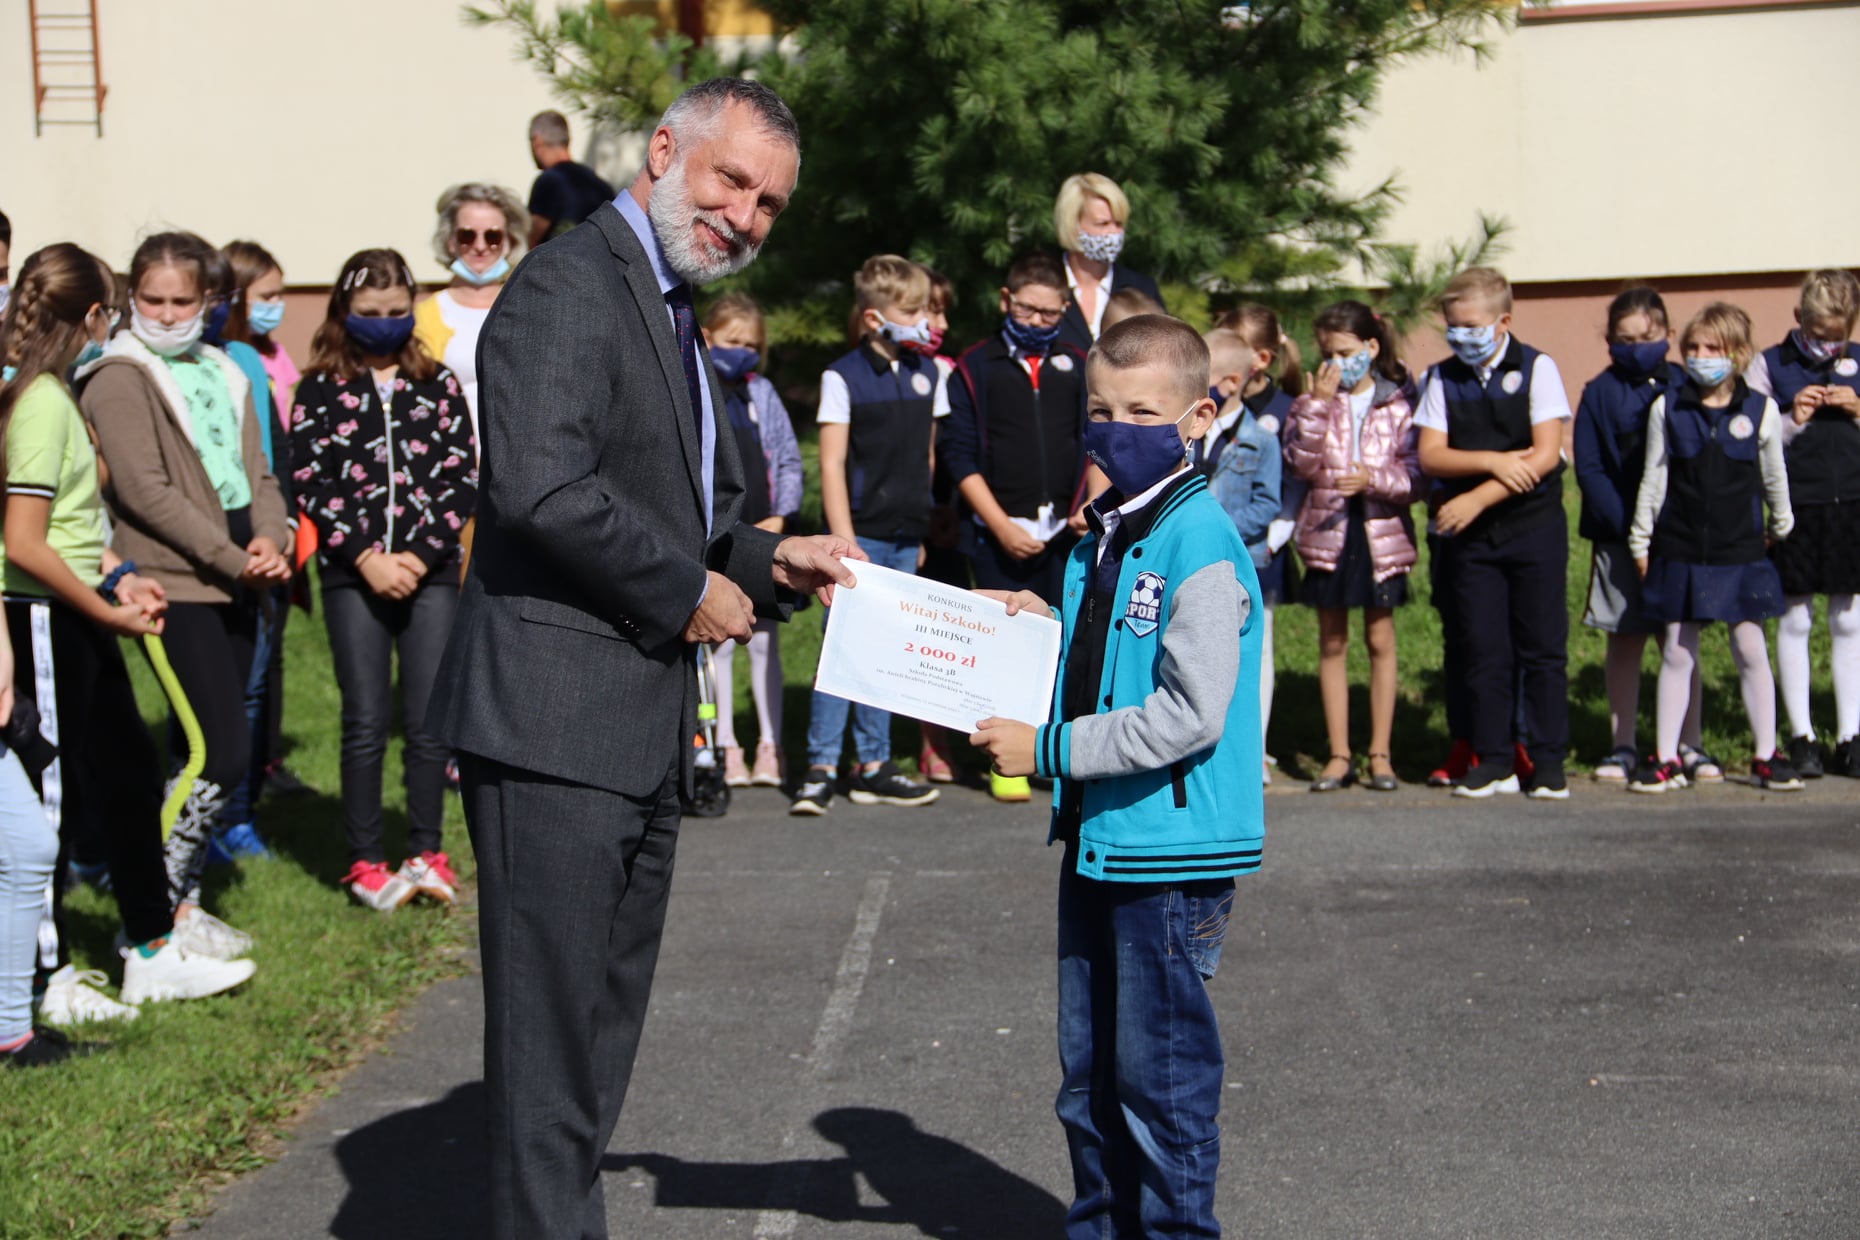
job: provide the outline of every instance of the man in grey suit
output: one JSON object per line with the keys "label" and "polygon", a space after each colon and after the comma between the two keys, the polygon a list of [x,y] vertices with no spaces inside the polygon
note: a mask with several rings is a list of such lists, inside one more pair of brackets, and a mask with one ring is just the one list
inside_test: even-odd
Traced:
{"label": "man in grey suit", "polygon": [[428,717],[433,731],[460,753],[466,811],[479,866],[490,1150],[490,1234],[512,1240],[606,1236],[599,1163],[618,1118],[644,1020],[671,876],[681,788],[688,789],[697,702],[694,644],[749,636],[756,616],[786,615],[784,597],[852,582],[837,557],[864,558],[841,538],[780,538],[739,522],[744,471],[698,336],[691,289],[749,264],[793,191],[800,160],[794,116],[773,92],[747,80],[721,79],[689,88],[668,110],[650,140],[646,167],[614,203],[524,261],[497,301],[479,340],[482,459],[475,549]]}

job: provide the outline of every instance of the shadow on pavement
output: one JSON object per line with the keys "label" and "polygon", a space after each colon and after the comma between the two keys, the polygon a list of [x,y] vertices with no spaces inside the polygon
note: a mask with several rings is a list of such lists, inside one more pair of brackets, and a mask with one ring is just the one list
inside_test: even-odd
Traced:
{"label": "shadow on pavement", "polygon": [[[656,1180],[655,1206],[662,1209],[788,1210],[824,1221],[908,1225],[927,1237],[969,1236],[1003,1240],[1053,1236],[1062,1231],[1065,1208],[1051,1193],[955,1141],[919,1130],[911,1117],[895,1111],[866,1108],[841,1108],[823,1112],[813,1120],[817,1133],[845,1149],[845,1157],[755,1164],[692,1162],[656,1154],[609,1154],[602,1163],[604,1171],[643,1170]],[[860,1179],[884,1202],[880,1205],[860,1204]]]}
{"label": "shadow on pavement", "polygon": [[459,1086],[436,1102],[391,1114],[341,1138],[334,1149],[349,1190],[330,1226],[330,1235],[345,1240],[433,1240],[482,1234],[485,1219],[488,1161],[485,1146],[485,1101],[482,1081]]}

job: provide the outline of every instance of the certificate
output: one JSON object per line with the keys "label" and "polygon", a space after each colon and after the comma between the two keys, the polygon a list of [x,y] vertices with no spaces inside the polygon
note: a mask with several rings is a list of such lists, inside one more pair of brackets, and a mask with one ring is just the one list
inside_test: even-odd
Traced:
{"label": "certificate", "polygon": [[1009,617],[1003,604],[966,590],[868,563],[843,560],[859,584],[836,590],[821,652],[815,687],[822,692],[969,734],[980,720],[996,717],[1037,725],[1049,719],[1062,631],[1057,620],[1024,612]]}

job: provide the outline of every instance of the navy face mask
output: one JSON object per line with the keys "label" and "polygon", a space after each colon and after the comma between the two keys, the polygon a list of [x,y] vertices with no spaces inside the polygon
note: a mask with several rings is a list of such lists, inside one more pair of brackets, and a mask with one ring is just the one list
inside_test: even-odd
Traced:
{"label": "navy face mask", "polygon": [[1009,314],[1004,317],[1004,332],[1011,343],[1019,350],[1043,355],[1048,352],[1060,333],[1060,325],[1056,324],[1049,327],[1038,327],[1021,322]]}
{"label": "navy face mask", "polygon": [[746,377],[760,362],[759,354],[756,350],[744,347],[719,346],[710,348],[711,361],[719,376],[725,383],[737,383]]}
{"label": "navy face mask", "polygon": [[365,317],[350,313],[345,320],[345,328],[349,336],[366,355],[387,357],[398,353],[414,332],[415,320],[412,314],[399,317]]}
{"label": "navy face mask", "polygon": [[1141,494],[1176,470],[1187,456],[1187,445],[1178,429],[1182,419],[1194,410],[1192,405],[1179,419],[1169,424],[1142,424],[1113,421],[1090,421],[1084,430],[1083,445],[1085,453],[1106,475],[1125,499]]}
{"label": "navy face mask", "polygon": [[1669,346],[1666,340],[1648,342],[1628,343],[1611,343],[1609,347],[1612,364],[1624,374],[1634,377],[1644,377],[1654,374],[1666,359]]}

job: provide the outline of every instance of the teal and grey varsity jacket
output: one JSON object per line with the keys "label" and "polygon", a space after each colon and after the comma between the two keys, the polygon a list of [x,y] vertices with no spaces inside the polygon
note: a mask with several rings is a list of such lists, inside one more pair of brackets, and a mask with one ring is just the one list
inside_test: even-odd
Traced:
{"label": "teal and grey varsity jacket", "polygon": [[[1195,477],[1163,486],[1155,513],[1119,562],[1110,621],[1087,626],[1081,623],[1103,547],[1119,516],[1090,510],[1092,530],[1071,553],[1065,577],[1061,669],[1052,723],[1037,729],[1036,771],[1055,781],[1053,841],[1071,836],[1061,828],[1061,808],[1072,798],[1078,818],[1077,873],[1094,879],[1129,882],[1187,881],[1242,874],[1259,868],[1264,831],[1259,681],[1262,638],[1256,571],[1231,519],[1209,493],[1205,478]],[[1071,659],[1073,641],[1093,630],[1106,642],[1093,713],[1066,718],[1065,703],[1081,701],[1076,685],[1069,695],[1065,672],[1096,661]]]}

